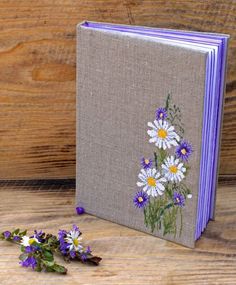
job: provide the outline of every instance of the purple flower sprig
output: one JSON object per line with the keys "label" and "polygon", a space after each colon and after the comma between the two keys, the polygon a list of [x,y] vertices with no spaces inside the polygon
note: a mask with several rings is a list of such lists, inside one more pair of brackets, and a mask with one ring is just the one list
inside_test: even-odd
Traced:
{"label": "purple flower sprig", "polygon": [[1,233],[0,234],[0,240],[4,240],[16,243],[20,243],[21,240],[23,236],[25,236],[27,232],[26,230],[22,231],[19,230],[21,229],[16,229],[13,231],[12,232],[7,230]]}
{"label": "purple flower sprig", "polygon": [[31,268],[35,271],[42,272],[54,272],[62,274],[66,274],[67,270],[64,266],[57,264],[54,259],[54,253],[58,253],[63,256],[65,260],[69,261],[72,260],[76,260],[80,261],[84,263],[90,263],[94,265],[98,265],[101,260],[101,258],[92,255],[90,247],[83,247],[81,240],[81,233],[78,228],[75,224],[72,229],[73,230],[68,231],[64,230],[60,230],[57,236],[51,234],[47,234],[41,231],[34,231],[34,234],[30,236],[26,236],[27,231],[21,231],[18,229],[11,232],[7,231],[0,233],[0,239],[3,240],[19,244],[20,245],[21,253],[19,257],[21,266]]}

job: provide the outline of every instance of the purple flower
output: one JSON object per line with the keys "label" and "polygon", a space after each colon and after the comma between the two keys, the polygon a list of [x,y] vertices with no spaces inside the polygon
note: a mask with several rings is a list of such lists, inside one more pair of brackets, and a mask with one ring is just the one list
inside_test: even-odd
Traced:
{"label": "purple flower", "polygon": [[148,169],[152,167],[152,161],[153,160],[149,159],[143,157],[141,160],[141,167],[145,169]]}
{"label": "purple flower", "polygon": [[149,201],[148,195],[143,191],[138,191],[140,192],[137,192],[133,200],[134,205],[138,208],[142,208],[146,206]]}
{"label": "purple flower", "polygon": [[167,118],[167,112],[165,108],[158,108],[156,111],[156,119],[159,120],[163,120]]}
{"label": "purple flower", "polygon": [[32,239],[33,237],[37,238],[37,240],[41,243],[43,243],[45,241],[43,237],[45,234],[46,233],[43,233],[41,229],[39,232],[36,230],[34,232],[34,236],[33,234]]}
{"label": "purple flower", "polygon": [[60,242],[60,250],[63,255],[67,255],[68,251],[69,244],[65,242]]}
{"label": "purple flower", "polygon": [[66,256],[67,256],[72,252],[71,258],[72,256],[72,259],[74,255],[73,251],[77,252],[78,249],[77,248],[76,242],[78,242],[78,238],[81,234],[78,227],[75,225],[74,224],[72,230],[68,232],[64,230],[59,230],[58,235],[59,244],[59,248],[62,254]]}
{"label": "purple flower", "polygon": [[83,207],[76,207],[76,211],[78,215],[80,215],[84,214],[85,211]]}
{"label": "purple flower", "polygon": [[58,235],[58,239],[60,240],[61,239],[65,239],[63,238],[67,235],[67,231],[65,230],[59,230]]}
{"label": "purple flower", "polygon": [[35,252],[38,248],[39,247],[33,246],[26,246],[25,249],[25,253],[31,253]]}
{"label": "purple flower", "polygon": [[62,254],[65,255],[68,253],[69,244],[63,239],[59,239],[60,247],[59,248]]}
{"label": "purple flower", "polygon": [[82,253],[80,256],[81,259],[84,263],[87,259],[87,254],[86,253]]}
{"label": "purple flower", "polygon": [[32,256],[30,257],[28,257],[23,261],[19,263],[24,267],[32,267],[33,270],[36,266],[37,264],[37,263],[36,259]]}
{"label": "purple flower", "polygon": [[70,255],[73,260],[76,256],[76,252],[74,251],[70,251]]}
{"label": "purple flower", "polygon": [[91,252],[91,249],[89,245],[86,250],[87,255],[88,254],[91,254],[92,250]]}
{"label": "purple flower", "polygon": [[187,161],[189,157],[192,153],[193,152],[192,145],[186,141],[182,141],[178,147],[176,149],[176,155],[177,157],[182,159],[183,161]]}
{"label": "purple flower", "polygon": [[185,205],[185,199],[183,195],[177,192],[174,192],[173,199],[174,205],[176,205],[182,207]]}
{"label": "purple flower", "polygon": [[79,233],[80,234],[79,228],[74,224],[73,226],[73,230]]}
{"label": "purple flower", "polygon": [[11,232],[10,231],[6,231],[2,234],[4,234],[4,238],[7,239],[9,239],[11,236]]}
{"label": "purple flower", "polygon": [[18,242],[22,239],[20,237],[16,235],[16,236],[13,237],[13,240],[16,242]]}
{"label": "purple flower", "polygon": [[62,254],[65,255],[67,254],[68,250],[68,248],[69,244],[67,243],[66,242],[64,238],[66,237],[67,233],[67,231],[63,230],[59,230],[58,235],[58,239],[60,244],[59,248]]}

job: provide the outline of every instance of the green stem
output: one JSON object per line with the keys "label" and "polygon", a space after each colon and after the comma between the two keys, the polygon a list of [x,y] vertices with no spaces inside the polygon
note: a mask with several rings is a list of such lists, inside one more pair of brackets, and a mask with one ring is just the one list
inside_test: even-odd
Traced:
{"label": "green stem", "polygon": [[156,170],[158,167],[157,155],[155,151],[154,153],[154,157]]}
{"label": "green stem", "polygon": [[168,204],[163,208],[160,210],[160,213],[158,217],[157,218],[156,223],[158,223],[163,215],[166,209],[168,209],[172,207],[173,206],[175,205],[172,203],[170,203]]}

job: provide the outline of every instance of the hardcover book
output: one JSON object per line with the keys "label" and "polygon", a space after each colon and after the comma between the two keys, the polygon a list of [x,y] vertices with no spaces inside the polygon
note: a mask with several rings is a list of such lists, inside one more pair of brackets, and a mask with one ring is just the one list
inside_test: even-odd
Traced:
{"label": "hardcover book", "polygon": [[77,26],[77,186],[76,205],[84,207],[87,213],[190,247],[194,247],[195,241],[200,238],[209,221],[214,219],[219,160],[220,138],[223,108],[228,35],[163,29],[92,22],[83,22]]}

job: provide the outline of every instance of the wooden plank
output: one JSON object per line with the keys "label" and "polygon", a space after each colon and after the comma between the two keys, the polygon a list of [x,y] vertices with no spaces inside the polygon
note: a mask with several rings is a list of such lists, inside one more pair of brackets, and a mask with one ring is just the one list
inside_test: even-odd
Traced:
{"label": "wooden plank", "polygon": [[225,108],[223,136],[220,173],[229,175],[236,174],[236,50],[236,31],[235,27],[236,9],[236,2],[219,0],[198,1],[176,0],[169,1],[151,0],[147,1],[137,0],[64,0],[55,1],[39,0],[26,1],[1,0],[0,5],[0,138],[0,177],[5,179],[42,178],[75,178],[75,172],[75,27],[77,23],[85,19],[91,20],[140,25],[214,32],[222,32],[231,34],[229,53],[227,92]]}
{"label": "wooden plank", "polygon": [[88,284],[108,285],[112,284],[127,285],[134,284],[145,285],[161,284],[166,285],[173,284],[177,285],[228,284],[235,284],[236,276],[236,241],[235,237],[236,229],[236,213],[235,209],[236,197],[235,187],[224,186],[219,188],[217,203],[216,220],[209,223],[208,228],[197,243],[196,249],[192,250],[110,222],[88,215],[76,216],[74,209],[74,188],[67,187],[62,189],[58,181],[55,185],[43,182],[35,185],[29,182],[24,185],[9,183],[1,183],[0,192],[1,207],[0,212],[0,226],[1,230],[17,227],[28,228],[31,232],[35,229],[41,229],[56,234],[59,229],[69,229],[73,223],[77,223],[83,233],[85,243],[91,245],[94,253],[103,257],[101,265],[97,267],[86,266],[76,263],[66,264],[58,258],[61,263],[67,266],[69,271],[67,276],[60,276],[52,274],[33,272],[29,269],[21,268],[18,263],[19,250],[17,246],[4,242],[0,242],[0,276],[1,284],[7,285],[14,284],[46,284],[51,285]]}

